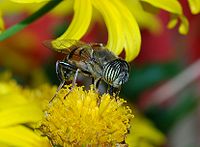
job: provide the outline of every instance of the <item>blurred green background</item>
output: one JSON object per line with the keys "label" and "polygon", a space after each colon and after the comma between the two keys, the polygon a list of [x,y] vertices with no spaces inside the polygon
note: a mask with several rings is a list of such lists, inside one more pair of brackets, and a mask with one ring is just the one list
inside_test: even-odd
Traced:
{"label": "blurred green background", "polygon": [[[127,100],[129,104],[141,114],[150,120],[155,126],[159,130],[166,136],[166,142],[159,146],[171,147],[200,147],[199,139],[200,135],[200,109],[199,105],[200,89],[200,48],[199,44],[200,38],[200,15],[191,15],[186,2],[182,0],[182,4],[185,8],[184,14],[188,17],[190,24],[190,32],[185,36],[180,35],[175,29],[169,31],[166,27],[169,16],[162,11],[156,15],[160,19],[162,28],[160,32],[155,34],[144,28],[141,28],[142,38],[142,46],[140,54],[135,60],[130,63],[131,68],[129,81],[123,86],[120,95]],[[45,40],[55,38],[62,34],[66,29],[71,20],[73,13],[66,15],[61,15],[50,13],[41,18],[22,31],[4,41],[0,42],[0,73],[7,71],[11,72],[14,79],[23,86],[35,87],[46,82],[53,84],[60,85],[55,72],[55,61],[63,58],[63,55],[51,51],[43,46],[42,43]],[[107,37],[105,25],[95,22],[91,27],[89,32],[82,40],[89,42],[93,42],[100,41],[104,43]],[[18,22],[28,16],[30,12],[24,11],[8,12],[4,14],[5,24],[7,28]],[[158,146],[151,143],[152,146]]]}

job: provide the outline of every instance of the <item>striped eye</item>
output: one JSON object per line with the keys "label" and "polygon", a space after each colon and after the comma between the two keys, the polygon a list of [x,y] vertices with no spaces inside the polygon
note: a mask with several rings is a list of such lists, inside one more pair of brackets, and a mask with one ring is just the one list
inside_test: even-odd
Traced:
{"label": "striped eye", "polygon": [[103,69],[104,69],[103,72],[103,76],[105,80],[109,83],[113,83],[111,82],[114,81],[118,76],[120,72],[120,63],[116,62],[110,62],[106,64]]}
{"label": "striped eye", "polygon": [[119,87],[122,84],[128,80],[128,65],[126,61],[119,59],[117,59],[107,63],[103,68],[103,77],[105,81],[106,82],[115,87]]}

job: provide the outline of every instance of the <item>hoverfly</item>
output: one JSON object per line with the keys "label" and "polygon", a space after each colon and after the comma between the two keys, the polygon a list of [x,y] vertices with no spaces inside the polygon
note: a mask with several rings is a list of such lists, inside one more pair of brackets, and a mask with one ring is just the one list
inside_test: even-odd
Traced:
{"label": "hoverfly", "polygon": [[80,41],[74,40],[58,40],[54,42],[56,44],[53,44],[51,40],[48,40],[44,42],[45,46],[55,51],[60,52],[66,54],[66,56],[62,61],[58,60],[56,63],[56,72],[58,77],[61,82],[60,86],[63,86],[65,81],[69,80],[69,79],[73,74],[74,78],[72,85],[75,84],[79,72],[80,72],[89,77],[93,78],[93,80],[94,88],[97,89],[98,87],[99,82],[102,80],[109,85],[108,92],[112,94],[115,89],[116,93],[120,92],[121,85],[125,83],[128,80],[129,76],[129,66],[127,62],[121,58],[120,58],[106,48],[103,44],[99,43],[88,43],[88,44]]}

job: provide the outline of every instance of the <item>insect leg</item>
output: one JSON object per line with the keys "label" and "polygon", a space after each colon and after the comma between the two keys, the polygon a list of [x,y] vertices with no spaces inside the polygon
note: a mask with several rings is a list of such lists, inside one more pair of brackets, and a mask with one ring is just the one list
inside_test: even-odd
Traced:
{"label": "insect leg", "polygon": [[61,82],[59,86],[56,91],[56,92],[53,97],[50,101],[49,103],[52,102],[52,101],[57,95],[60,89],[64,86],[66,81],[70,76],[72,73],[73,72],[76,70],[76,67],[73,65],[66,62],[60,61],[58,60],[56,63],[56,73],[58,77]]}
{"label": "insect leg", "polygon": [[[94,90],[95,90],[97,94],[98,92],[98,87],[101,80],[100,76],[99,78],[93,79],[95,78],[92,78],[94,86]],[[99,97],[97,100],[98,107],[100,105],[101,101],[101,99]]]}
{"label": "insect leg", "polygon": [[61,82],[59,86],[56,91],[56,92],[52,98],[49,102],[50,104],[57,95],[60,89],[64,86],[65,82],[65,80],[61,81]]}
{"label": "insect leg", "polygon": [[75,86],[78,75],[78,72],[81,70],[77,69],[76,70],[72,84],[72,88]]}
{"label": "insect leg", "polygon": [[108,85],[108,89],[107,92],[111,95],[115,94],[117,97],[119,95],[121,88],[122,87],[117,87],[117,88],[110,85]]}
{"label": "insect leg", "polygon": [[[73,90],[74,86],[76,85],[76,81],[78,76],[78,72],[81,71],[77,68],[75,73],[74,78],[72,82],[72,86],[70,90],[70,91]],[[64,100],[66,97],[69,93],[68,93],[64,96]]]}
{"label": "insect leg", "polygon": [[96,78],[98,79],[94,79],[93,85],[94,83],[94,88],[97,92],[98,90],[98,88],[101,78]]}

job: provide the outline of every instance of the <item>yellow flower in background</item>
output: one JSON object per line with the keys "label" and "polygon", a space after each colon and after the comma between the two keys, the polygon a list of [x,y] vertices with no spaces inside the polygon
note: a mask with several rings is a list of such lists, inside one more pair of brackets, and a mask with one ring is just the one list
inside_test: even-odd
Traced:
{"label": "yellow flower in background", "polygon": [[71,91],[69,86],[65,86],[65,88],[61,89],[53,100],[49,104],[45,110],[43,120],[39,124],[39,128],[51,141],[53,145],[64,146],[115,146],[120,143],[124,141],[129,129],[130,125],[130,120],[133,116],[129,107],[123,103],[127,103],[122,99],[105,94],[100,97],[92,87],[89,91],[83,90],[83,87],[75,87]]}
{"label": "yellow flower in background", "polygon": [[5,82],[10,80],[12,76],[11,72],[9,71],[3,71],[5,72],[0,72],[0,82]]}
{"label": "yellow flower in background", "polygon": [[50,0],[10,0],[12,1],[20,3],[35,3],[48,2]]}
{"label": "yellow flower in background", "polygon": [[[41,98],[48,98],[52,97],[53,93],[55,93],[55,87],[51,87],[47,85],[42,86],[35,90],[28,89],[24,89],[18,85],[15,81],[11,80],[2,80],[0,83],[0,139],[0,146],[9,146],[32,147],[50,147],[49,141],[46,137],[42,137],[34,132],[34,126],[42,117]],[[8,78],[10,74],[6,73],[2,77]]]}
{"label": "yellow flower in background", "polygon": [[4,29],[4,23],[2,15],[2,12],[0,10],[0,35],[1,33]]}
{"label": "yellow flower in background", "polygon": [[151,122],[143,117],[139,116],[136,114],[135,113],[135,118],[131,121],[131,125],[130,134],[129,133],[126,139],[127,144],[128,143],[130,147],[153,147],[160,146],[164,145],[166,140],[164,135],[157,129],[155,127],[152,122]]}
{"label": "yellow flower in background", "polygon": [[[25,12],[30,14],[36,11],[47,3],[50,0],[38,0],[33,3],[33,1],[25,0],[24,1],[20,0],[1,0],[0,3],[0,10],[6,14],[12,15],[20,12]],[[63,1],[61,5],[56,6],[55,8],[50,11],[51,14],[60,15],[64,16],[62,15],[70,14],[73,10],[73,0],[69,0],[71,1]]]}

